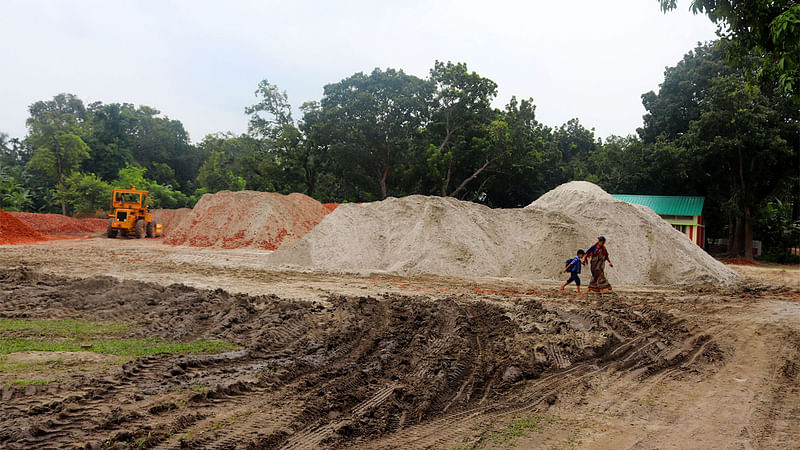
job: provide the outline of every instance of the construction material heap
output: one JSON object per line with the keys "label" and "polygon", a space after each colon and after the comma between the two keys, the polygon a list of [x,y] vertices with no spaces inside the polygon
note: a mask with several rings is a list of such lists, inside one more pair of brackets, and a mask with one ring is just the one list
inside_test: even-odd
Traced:
{"label": "construction material heap", "polygon": [[247,247],[275,250],[286,240],[295,239],[304,235],[321,221],[327,211],[319,202],[305,195],[296,193],[285,195],[275,193],[246,191],[222,191],[217,193],[204,195],[190,212],[172,230],[165,226],[167,244],[206,247],[234,248]]}
{"label": "construction material heap", "polygon": [[[413,196],[361,205],[342,204],[306,236],[287,244],[268,257],[270,264],[359,273],[381,271],[405,273],[428,273],[465,277],[510,277],[524,279],[558,279],[566,261],[579,248],[587,249],[601,233],[609,239],[607,245],[615,266],[605,271],[612,284],[664,284],[729,283],[736,278],[735,273],[711,257],[648,208],[629,204],[616,199],[595,185],[585,182],[572,182],[558,187],[523,209],[495,209],[450,198]],[[584,277],[590,277],[586,268]]]}

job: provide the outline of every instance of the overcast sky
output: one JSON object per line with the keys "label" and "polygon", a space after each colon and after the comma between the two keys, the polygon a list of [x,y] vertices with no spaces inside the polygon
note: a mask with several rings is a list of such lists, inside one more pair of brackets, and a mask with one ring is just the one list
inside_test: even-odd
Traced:
{"label": "overcast sky", "polygon": [[24,137],[28,105],[62,92],[74,93],[84,101],[123,102],[152,106],[171,118],[182,120],[195,143],[206,134],[221,131],[245,132],[248,121],[242,109],[256,101],[253,93],[259,81],[265,78],[287,92],[293,106],[321,98],[323,86],[361,71],[393,67],[424,78],[436,60],[462,62],[499,85],[498,108],[512,96],[535,99],[538,120],[553,127],[575,117],[602,137],[632,133],[642,123],[641,93],[658,88],[665,67],[676,64],[697,42],[714,39],[714,27],[705,16],[692,16],[685,0],[676,12],[661,14],[657,0],[487,1],[265,1],[153,1],[1,0],[0,5],[0,130],[14,137]]}

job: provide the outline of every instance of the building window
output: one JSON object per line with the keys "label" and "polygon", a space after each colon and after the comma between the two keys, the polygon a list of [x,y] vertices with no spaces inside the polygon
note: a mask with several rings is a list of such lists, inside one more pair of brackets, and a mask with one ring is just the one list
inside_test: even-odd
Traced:
{"label": "building window", "polygon": [[683,225],[673,224],[672,226],[676,229],[682,233],[687,234],[688,227],[687,225]]}

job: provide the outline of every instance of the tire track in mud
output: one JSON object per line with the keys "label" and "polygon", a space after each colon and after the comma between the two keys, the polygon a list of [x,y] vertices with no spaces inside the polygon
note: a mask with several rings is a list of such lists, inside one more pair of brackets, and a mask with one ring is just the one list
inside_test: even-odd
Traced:
{"label": "tire track in mud", "polygon": [[55,389],[3,390],[0,418],[0,446],[18,449],[43,445],[68,446],[137,445],[162,448],[199,447],[308,448],[350,446],[378,447],[441,446],[469,436],[480,426],[506,416],[544,408],[566,391],[579,391],[586,380],[599,373],[636,373],[645,379],[665,375],[681,364],[693,366],[710,341],[689,330],[685,321],[646,305],[626,303],[622,298],[576,304],[530,301],[487,302],[474,295],[436,300],[388,295],[381,298],[332,296],[323,304],[287,300],[268,296],[252,297],[175,285],[164,288],[137,282],[100,278],[70,280],[20,270],[0,272],[0,310],[5,318],[76,318],[101,322],[113,317],[130,324],[130,336],[157,336],[168,339],[224,338],[240,344],[243,350],[214,355],[161,355],[136,358],[108,374],[61,381]]}

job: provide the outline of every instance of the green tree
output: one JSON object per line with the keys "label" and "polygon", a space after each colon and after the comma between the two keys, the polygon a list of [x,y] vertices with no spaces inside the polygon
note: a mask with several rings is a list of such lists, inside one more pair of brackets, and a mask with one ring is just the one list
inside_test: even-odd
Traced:
{"label": "green tree", "polygon": [[319,104],[315,102],[306,103],[301,108],[304,114],[304,118],[299,125],[292,119],[291,109],[286,92],[278,89],[277,85],[271,84],[266,80],[261,80],[255,94],[259,98],[259,102],[245,109],[246,114],[250,115],[248,131],[250,135],[260,140],[261,145],[257,148],[249,145],[249,151],[241,160],[263,181],[256,184],[265,188],[271,186],[271,190],[304,192],[310,196],[315,196],[319,173],[318,164],[320,147],[308,137],[316,134],[308,123],[318,123],[319,111]]}
{"label": "green tree", "polygon": [[111,185],[94,174],[75,171],[65,178],[64,183],[57,186],[53,193],[53,199],[63,204],[67,205],[72,212],[91,211],[108,207],[110,196],[111,198]]}
{"label": "green tree", "polygon": [[325,86],[319,110],[313,110],[316,115],[313,122],[324,129],[330,143],[330,150],[336,161],[340,179],[351,185],[355,196],[369,196],[368,192],[375,190],[369,184],[377,187],[378,198],[386,198],[392,189],[390,176],[396,164],[402,164],[401,154],[410,151],[416,134],[426,119],[426,101],[430,90],[427,81],[394,69],[375,69],[370,75],[358,73],[339,82]]}
{"label": "green tree", "polygon": [[[770,84],[776,81],[784,92],[792,95],[796,101],[800,101],[800,5],[794,0],[692,0],[691,9],[695,14],[706,14],[718,27],[718,36],[732,44],[728,48],[730,59],[737,65],[744,63],[753,55],[763,56],[764,60],[758,71],[758,80]],[[666,12],[677,8],[677,0],[659,0],[662,10]]]}
{"label": "green tree", "polygon": [[714,42],[699,47],[685,56],[682,62],[665,72],[665,79],[657,95],[651,92],[643,95],[643,102],[647,111],[643,126],[639,132],[645,144],[654,154],[648,169],[654,178],[660,174],[670,174],[683,192],[704,195],[711,200],[709,227],[714,224],[715,218],[728,216],[729,250],[752,257],[754,214],[767,199],[783,186],[797,181],[800,112],[787,96],[775,90],[760,89],[747,84],[747,70],[733,69],[724,64],[724,54]]}
{"label": "green tree", "polygon": [[[429,81],[435,90],[432,97],[430,109],[431,121],[427,126],[428,152],[427,160],[428,166],[438,185],[438,193],[443,196],[456,196],[463,191],[468,183],[476,179],[491,166],[498,156],[497,149],[483,138],[492,130],[497,131],[497,127],[492,125],[498,115],[490,105],[497,93],[497,85],[491,80],[469,71],[466,64],[436,61],[430,72]],[[450,187],[454,180],[459,183],[454,187]]]}
{"label": "green tree", "polygon": [[554,186],[562,182],[561,167],[561,156],[552,136],[552,130],[538,122],[535,117],[535,106],[532,99],[524,99],[519,101],[513,96],[501,114],[503,121],[507,123],[509,128],[509,147],[512,154],[490,171],[491,175],[484,189],[477,195],[479,201],[485,192],[484,202],[494,207],[524,207]]}
{"label": "green tree", "polygon": [[781,115],[773,100],[757,91],[748,88],[741,77],[733,75],[715,79],[706,102],[702,105],[700,117],[690,125],[685,141],[706,159],[713,159],[717,164],[716,176],[727,183],[731,200],[736,200],[736,209],[732,251],[736,253],[743,252],[746,258],[753,259],[752,249],[754,212],[782,181],[782,177],[791,175],[798,167],[790,168],[793,161],[793,145],[795,152],[800,134],[796,132],[794,144],[789,143],[782,135],[783,121],[787,118]]}
{"label": "green tree", "polygon": [[227,155],[219,151],[213,151],[200,169],[198,177],[198,185],[207,192],[212,193],[224,190],[238,191],[244,189],[246,185],[245,179],[234,174],[227,159]]}
{"label": "green tree", "polygon": [[[78,168],[83,160],[89,157],[89,148],[80,136],[85,132],[84,127],[86,120],[86,110],[81,100],[71,94],[59,94],[49,101],[39,101],[29,107],[30,117],[26,122],[29,132],[26,142],[35,150],[27,166],[46,175],[58,186],[63,186],[67,175]],[[61,204],[62,214],[67,214],[67,205],[62,200]]]}
{"label": "green tree", "polygon": [[89,118],[88,123],[88,132],[84,138],[90,149],[90,157],[83,162],[82,167],[83,171],[96,174],[107,181],[113,180],[117,175],[119,170],[134,162],[132,150],[135,146],[137,135],[136,131],[142,116],[132,104],[128,104],[93,102],[87,108]]}

